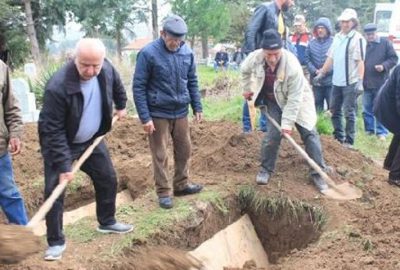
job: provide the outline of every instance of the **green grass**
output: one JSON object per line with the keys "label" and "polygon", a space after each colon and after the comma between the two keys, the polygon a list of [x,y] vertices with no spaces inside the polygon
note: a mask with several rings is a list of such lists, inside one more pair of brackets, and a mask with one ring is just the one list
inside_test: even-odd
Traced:
{"label": "green grass", "polygon": [[224,198],[220,192],[211,190],[206,190],[198,194],[198,201],[209,202],[212,204],[220,211],[225,215],[229,213],[229,209],[225,202]]}
{"label": "green grass", "polygon": [[242,113],[243,102],[243,97],[237,96],[232,99],[227,101],[225,100],[203,100],[203,111],[205,119],[210,121],[223,120],[232,121],[238,123],[241,121]]}
{"label": "green grass", "polygon": [[217,72],[211,67],[210,67],[203,65],[198,65],[197,68],[197,72],[199,83],[200,88],[203,88],[211,86],[215,84],[215,80],[218,78],[227,74],[229,77],[234,78],[239,76],[239,73],[236,71],[231,71],[231,70],[224,72]]}

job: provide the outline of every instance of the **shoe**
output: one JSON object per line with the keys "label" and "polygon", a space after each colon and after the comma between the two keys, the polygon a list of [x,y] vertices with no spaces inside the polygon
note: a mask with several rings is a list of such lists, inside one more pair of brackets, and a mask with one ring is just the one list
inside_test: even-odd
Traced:
{"label": "shoe", "polygon": [[97,231],[103,233],[111,233],[122,234],[130,232],[134,229],[134,226],[130,224],[127,224],[119,223],[118,222],[112,225],[100,225],[97,227]]}
{"label": "shoe", "polygon": [[266,185],[268,182],[270,177],[270,173],[264,169],[261,169],[259,173],[257,174],[256,179],[256,183],[259,185]]}
{"label": "shoe", "polygon": [[344,141],[343,145],[345,148],[350,149],[354,149],[354,146],[352,144],[345,142]]}
{"label": "shoe", "polygon": [[378,140],[381,141],[386,141],[386,136],[384,135],[377,135]]}
{"label": "shoe", "polygon": [[314,184],[318,189],[321,192],[327,190],[329,188],[324,179],[318,174],[314,174],[311,176]]}
{"label": "shoe", "polygon": [[164,209],[171,209],[173,206],[173,201],[171,197],[159,197],[159,206]]}
{"label": "shoe", "polygon": [[44,260],[49,261],[53,261],[60,260],[62,257],[62,255],[66,248],[66,244],[63,245],[49,246],[45,253],[44,258]]}
{"label": "shoe", "polygon": [[390,179],[390,177],[388,181],[389,183],[389,184],[398,186],[399,188],[400,186],[400,179]]}
{"label": "shoe", "polygon": [[180,190],[174,191],[174,195],[177,196],[182,196],[189,195],[193,194],[198,193],[203,189],[203,186],[199,184],[188,184],[184,189]]}

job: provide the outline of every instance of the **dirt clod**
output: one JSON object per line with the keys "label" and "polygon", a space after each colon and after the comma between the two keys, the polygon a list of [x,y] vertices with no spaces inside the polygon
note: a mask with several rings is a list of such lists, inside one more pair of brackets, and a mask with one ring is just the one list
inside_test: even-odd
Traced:
{"label": "dirt clod", "polygon": [[39,251],[40,245],[39,237],[35,236],[32,231],[28,228],[20,226],[14,225],[0,225],[0,264],[14,264],[19,262],[31,255]]}

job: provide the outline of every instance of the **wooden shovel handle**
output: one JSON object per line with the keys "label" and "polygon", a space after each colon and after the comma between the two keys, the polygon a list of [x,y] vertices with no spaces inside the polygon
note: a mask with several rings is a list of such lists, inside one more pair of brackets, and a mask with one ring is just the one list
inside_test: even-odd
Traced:
{"label": "wooden shovel handle", "polygon": [[248,100],[247,99],[247,103],[249,114],[251,126],[251,130],[256,130],[256,117],[257,111],[253,102],[251,102]]}
{"label": "wooden shovel handle", "polygon": [[[32,228],[36,226],[45,216],[50,210],[57,199],[64,191],[68,183],[66,180],[58,184],[51,194],[39,209],[38,211],[32,218],[26,226]],[[74,165],[72,171],[74,174],[78,171],[82,165],[92,153],[95,147],[99,144],[106,134],[97,137],[89,147],[85,151]],[[118,116],[114,116],[112,120],[112,127],[117,120],[118,120]]]}
{"label": "wooden shovel handle", "polygon": [[[336,190],[336,191],[341,192],[341,191],[337,189],[336,185],[332,179],[326,174],[314,160],[310,158],[306,152],[299,146],[291,136],[285,133],[283,133],[283,135],[292,145],[299,153],[308,163],[312,168],[320,174],[323,179],[327,182],[329,186]],[[269,121],[279,130],[281,130],[281,128],[279,124],[266,112],[265,113]]]}

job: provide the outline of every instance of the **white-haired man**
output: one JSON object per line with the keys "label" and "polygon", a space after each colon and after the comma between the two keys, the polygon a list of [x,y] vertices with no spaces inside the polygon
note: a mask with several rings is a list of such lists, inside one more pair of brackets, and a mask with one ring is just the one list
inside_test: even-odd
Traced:
{"label": "white-haired man", "polygon": [[[46,85],[43,106],[39,119],[39,135],[45,170],[45,198],[49,197],[54,188],[62,181],[73,181],[72,164],[92,143],[96,137],[103,135],[111,129],[114,101],[116,113],[120,119],[126,115],[125,107],[127,99],[125,90],[117,71],[105,57],[106,51],[103,43],[97,39],[86,38],[79,41],[76,48],[76,56],[53,75]],[[82,171],[89,175],[93,182],[96,194],[96,213],[99,224],[97,231],[105,233],[125,233],[132,230],[133,226],[116,222],[115,218],[117,185],[117,178],[105,143],[101,142],[81,167]],[[48,248],[45,254],[45,260],[60,260],[66,247],[62,226],[63,207],[64,195],[57,199],[46,218]]]}

